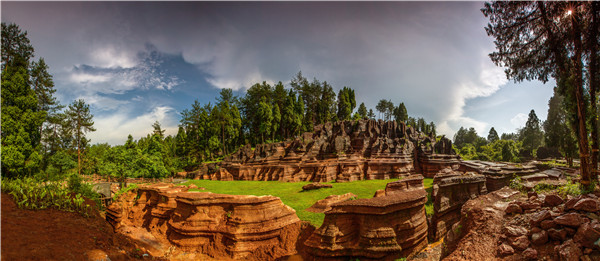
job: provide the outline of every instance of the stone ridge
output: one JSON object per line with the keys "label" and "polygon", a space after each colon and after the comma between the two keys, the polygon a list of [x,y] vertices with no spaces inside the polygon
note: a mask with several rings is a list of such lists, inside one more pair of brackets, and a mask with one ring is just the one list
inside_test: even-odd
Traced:
{"label": "stone ridge", "polygon": [[106,218],[116,231],[132,237],[137,236],[127,232],[142,228],[152,235],[143,234],[135,239],[143,241],[152,236],[160,243],[157,256],[172,246],[184,251],[198,253],[218,259],[230,259],[271,260],[296,253],[296,245],[301,229],[301,223],[296,214],[295,210],[283,204],[278,197],[270,196],[225,195],[206,192],[186,192],[188,187],[163,184],[141,186],[135,191],[130,192],[108,207]]}
{"label": "stone ridge", "polygon": [[361,199],[342,202],[332,205],[332,209],[325,212],[325,219],[322,226],[313,232],[304,244],[310,257],[317,260],[326,259],[352,258],[386,260],[394,260],[400,257],[410,257],[427,245],[427,223],[424,206],[427,200],[426,193],[421,182],[420,187],[413,182],[420,179],[412,177],[395,182],[404,184],[395,184],[386,188],[385,192],[380,196],[369,199]]}
{"label": "stone ridge", "polygon": [[[459,159],[452,148],[452,142],[444,137],[439,140],[425,135],[402,123],[393,121],[359,120],[355,121],[341,121],[333,123],[329,122],[315,127],[313,132],[308,132],[292,140],[268,144],[258,144],[254,150],[248,144],[220,162],[219,168],[201,168],[205,173],[198,173],[196,178],[219,180],[273,180],[294,182],[299,181],[327,182],[334,181],[338,182],[375,179],[390,179],[404,177],[422,171],[426,177],[432,177],[440,170],[447,167],[458,167]],[[212,173],[208,169],[215,169]]]}

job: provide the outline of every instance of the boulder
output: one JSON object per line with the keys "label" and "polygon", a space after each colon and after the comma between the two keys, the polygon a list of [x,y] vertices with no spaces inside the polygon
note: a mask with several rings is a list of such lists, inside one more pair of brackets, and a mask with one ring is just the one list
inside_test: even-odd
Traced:
{"label": "boulder", "polygon": [[522,254],[525,259],[532,260],[537,260],[538,258],[538,254],[537,250],[536,250],[532,248],[528,248],[522,252]]}
{"label": "boulder", "polygon": [[508,226],[504,228],[505,232],[505,235],[509,237],[517,237],[525,235],[528,233],[527,229],[523,227],[519,226]]}
{"label": "boulder", "polygon": [[515,253],[514,248],[509,245],[505,243],[504,243],[500,245],[498,249],[498,255],[501,256],[506,256],[511,255]]}
{"label": "boulder", "polygon": [[535,233],[534,232],[531,236],[531,243],[535,245],[541,245],[545,244],[548,240],[548,234],[546,231],[542,230],[542,231]]}
{"label": "boulder", "polygon": [[573,209],[580,211],[592,212],[596,212],[600,210],[598,202],[598,200],[590,198],[584,198],[580,200],[573,206]]}
{"label": "boulder", "polygon": [[552,218],[551,212],[547,210],[543,210],[533,214],[531,217],[531,222],[530,220],[531,226],[539,226],[542,221],[547,220]]}
{"label": "boulder", "polygon": [[549,194],[548,196],[547,194],[544,200],[544,206],[547,206],[552,207],[557,206],[563,203],[564,201],[560,196],[553,194]]}
{"label": "boulder", "polygon": [[540,222],[540,227],[545,230],[547,230],[551,228],[555,228],[556,226],[556,222],[553,220],[544,220]]}
{"label": "boulder", "polygon": [[561,215],[555,218],[554,219],[555,223],[559,225],[567,226],[571,227],[575,227],[575,228],[580,226],[583,220],[580,215],[581,214],[575,213],[569,213]]}
{"label": "boulder", "polygon": [[530,243],[530,242],[527,236],[523,235],[515,238],[510,242],[513,247],[518,250],[524,250],[529,247]]}
{"label": "boulder", "polygon": [[306,191],[308,190],[312,190],[324,188],[331,188],[333,187],[332,184],[315,183],[311,183],[302,187],[302,189]]}
{"label": "boulder", "polygon": [[516,213],[514,214],[519,214],[523,213],[523,210],[520,205],[519,205],[515,203],[509,203],[505,211],[507,214],[511,214]]}
{"label": "boulder", "polygon": [[548,236],[552,239],[557,241],[561,241],[561,242],[565,240],[567,236],[567,231],[563,229],[558,229],[552,228],[548,230]]}
{"label": "boulder", "polygon": [[580,244],[585,247],[590,248],[598,247],[599,246],[594,244],[600,239],[600,223],[594,220],[594,221],[587,223],[583,223],[578,229],[573,239],[575,242]]}
{"label": "boulder", "polygon": [[581,249],[577,244],[573,242],[574,241],[570,239],[566,241],[561,245],[555,247],[555,251],[556,251],[561,260],[570,261],[579,261],[580,258],[583,254]]}

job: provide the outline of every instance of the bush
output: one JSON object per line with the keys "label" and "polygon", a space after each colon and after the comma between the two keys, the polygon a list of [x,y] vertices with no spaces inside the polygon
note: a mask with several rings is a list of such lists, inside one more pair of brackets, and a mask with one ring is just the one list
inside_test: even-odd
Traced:
{"label": "bush", "polygon": [[113,200],[116,201],[121,195],[130,191],[138,188],[139,187],[135,184],[130,184],[126,187],[121,188],[118,192],[113,195]]}
{"label": "bush", "polygon": [[1,187],[2,191],[11,195],[19,208],[30,209],[34,210],[39,209],[53,208],[61,210],[80,213],[87,217],[92,207],[88,204],[86,204],[83,195],[70,190],[59,182],[53,181],[48,181],[44,182],[38,179],[28,177],[15,179],[2,178]]}
{"label": "bush", "polygon": [[561,196],[565,197],[568,195],[577,196],[583,194],[583,192],[580,187],[579,184],[574,183],[569,179],[566,184],[558,188],[558,191]]}
{"label": "bush", "polygon": [[522,191],[524,187],[523,182],[520,176],[515,176],[510,182],[509,187],[516,190]]}

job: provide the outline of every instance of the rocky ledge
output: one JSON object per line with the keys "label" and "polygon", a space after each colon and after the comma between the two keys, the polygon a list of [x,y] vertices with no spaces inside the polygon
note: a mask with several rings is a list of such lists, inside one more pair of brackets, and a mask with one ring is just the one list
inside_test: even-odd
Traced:
{"label": "rocky ledge", "polygon": [[390,260],[413,255],[427,245],[427,225],[424,206],[427,200],[426,194],[422,183],[423,177],[419,175],[406,178],[400,181],[390,183],[386,186],[386,190],[377,197],[366,199],[349,200],[331,205],[331,209],[325,212],[325,219],[322,226],[316,230],[304,243],[307,251],[312,258],[318,259],[358,257],[362,260],[367,259]]}

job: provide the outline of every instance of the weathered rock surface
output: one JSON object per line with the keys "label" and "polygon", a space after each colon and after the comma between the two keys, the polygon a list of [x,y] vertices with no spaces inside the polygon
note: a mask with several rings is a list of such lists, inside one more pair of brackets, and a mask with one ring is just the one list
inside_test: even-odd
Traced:
{"label": "weathered rock surface", "polygon": [[485,176],[471,172],[465,174],[448,169],[444,169],[435,176],[433,182],[433,190],[432,195],[434,203],[434,215],[431,220],[430,239],[436,241],[444,237],[450,229],[452,225],[460,221],[461,206],[467,201],[487,193],[485,185],[486,180]]}
{"label": "weathered rock surface", "polygon": [[351,193],[345,193],[347,194],[339,195],[331,195],[327,197],[324,199],[318,201],[306,210],[307,211],[317,213],[323,213],[331,209],[331,205],[353,199],[356,199],[357,197],[355,194]]}
{"label": "weathered rock surface", "polygon": [[461,161],[459,170],[464,172],[473,171],[486,176],[486,187],[489,192],[495,191],[505,186],[508,186],[514,175],[522,177],[526,177],[532,180],[554,179],[554,177],[550,177],[545,174],[539,173],[533,176],[530,175],[540,171],[534,164],[520,165],[521,164],[502,163],[473,160],[474,161]]}
{"label": "weathered rock surface", "polygon": [[325,212],[325,219],[322,226],[316,230],[304,243],[310,256],[315,259],[330,258],[343,258],[356,257],[368,259],[389,259],[393,260],[401,256],[411,256],[427,245],[427,225],[424,208],[427,198],[422,183],[423,177],[419,175],[409,177],[402,180],[390,183],[386,186],[385,195],[368,199],[359,199],[333,204],[330,210]]}
{"label": "weathered rock surface", "polygon": [[324,188],[330,188],[334,187],[330,184],[316,183],[311,183],[302,187],[302,189],[306,191],[307,190],[312,190]]}
{"label": "weathered rock surface", "polygon": [[204,166],[197,175],[197,178],[219,180],[252,180],[305,181],[324,182],[335,181],[339,182],[361,180],[398,178],[421,172],[426,176],[432,177],[440,170],[447,167],[458,167],[459,158],[452,149],[451,141],[444,137],[437,141],[435,137],[429,137],[400,122],[391,121],[360,120],[352,121],[329,122],[315,127],[313,133],[305,133],[300,137],[284,142],[257,145],[253,151],[249,144],[229,156],[213,171]]}
{"label": "weathered rock surface", "polygon": [[271,196],[244,196],[215,194],[208,192],[185,192],[188,188],[184,186],[176,187],[165,184],[144,186],[123,196],[120,200],[110,205],[107,210],[107,220],[119,231],[131,231],[137,229],[148,230],[150,235],[143,235],[143,237],[154,237],[158,244],[157,248],[167,249],[172,245],[185,251],[201,253],[215,258],[256,260],[263,259],[275,259],[296,253],[296,243],[299,236],[301,223],[294,210],[283,204],[279,198]]}

